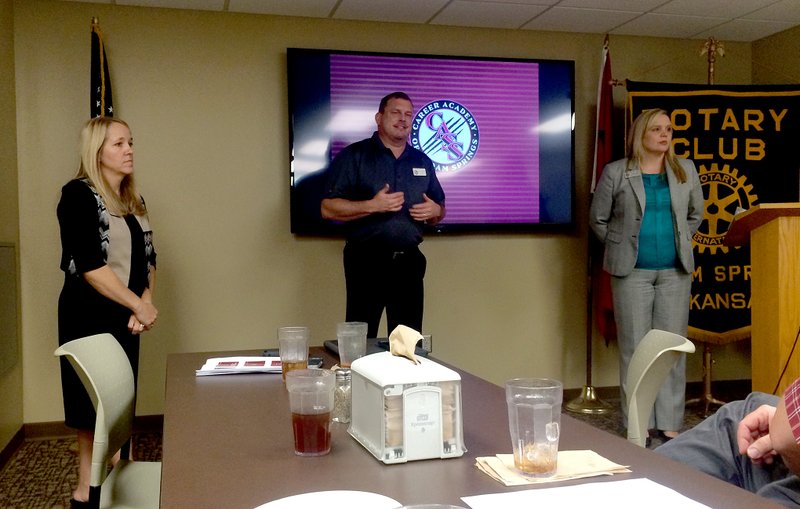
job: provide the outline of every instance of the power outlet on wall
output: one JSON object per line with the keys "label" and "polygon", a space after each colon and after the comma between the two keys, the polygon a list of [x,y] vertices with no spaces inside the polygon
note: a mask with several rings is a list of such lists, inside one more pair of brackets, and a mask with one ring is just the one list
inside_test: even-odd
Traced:
{"label": "power outlet on wall", "polygon": [[432,335],[423,335],[423,338],[421,342],[421,348],[427,352],[430,353],[432,352]]}

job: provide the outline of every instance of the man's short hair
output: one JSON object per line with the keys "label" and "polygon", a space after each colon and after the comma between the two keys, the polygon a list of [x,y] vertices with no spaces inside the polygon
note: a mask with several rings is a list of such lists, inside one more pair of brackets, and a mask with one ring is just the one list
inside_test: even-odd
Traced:
{"label": "man's short hair", "polygon": [[389,94],[382,98],[379,104],[378,112],[383,113],[388,102],[392,99],[401,99],[409,101],[413,104],[409,96],[405,93],[400,91],[396,91]]}

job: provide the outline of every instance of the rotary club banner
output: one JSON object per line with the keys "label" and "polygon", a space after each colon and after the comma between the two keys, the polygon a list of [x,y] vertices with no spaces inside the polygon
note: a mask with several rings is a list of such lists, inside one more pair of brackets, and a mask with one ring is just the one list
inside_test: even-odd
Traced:
{"label": "rotary club banner", "polygon": [[689,335],[698,340],[717,338],[733,340],[750,337],[750,246],[729,247],[722,243],[735,213],[760,203],[797,202],[800,191],[800,149],[800,86],[766,85],[693,85],[648,83],[627,81],[628,109],[631,121],[644,109],[661,108],[670,112],[673,128],[673,145],[678,156],[692,159],[698,170],[705,198],[705,218],[694,238],[696,268],[693,277]]}

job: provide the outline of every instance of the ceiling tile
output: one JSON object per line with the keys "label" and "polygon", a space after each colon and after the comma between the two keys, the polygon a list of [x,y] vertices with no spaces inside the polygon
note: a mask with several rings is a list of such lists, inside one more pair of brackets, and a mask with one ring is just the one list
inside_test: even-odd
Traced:
{"label": "ceiling tile", "polygon": [[289,16],[328,18],[338,0],[270,0],[267,2],[263,0],[229,0],[228,12],[237,12],[263,14],[271,14]]}
{"label": "ceiling tile", "polygon": [[338,19],[381,21],[413,23],[424,23],[431,19],[449,0],[342,0],[340,4],[336,9],[332,17]]}
{"label": "ceiling tile", "polygon": [[95,3],[111,3],[111,1],[109,0],[60,0],[63,1],[74,2]]}
{"label": "ceiling tile", "polygon": [[645,14],[630,21],[611,31],[612,34],[663,37],[691,37],[698,33],[711,29],[725,22],[725,18],[714,18],[691,16],[659,14]]}
{"label": "ceiling tile", "polygon": [[488,4],[501,3],[519,5],[526,5],[549,6],[558,4],[560,0],[469,0],[479,3],[490,3]]}
{"label": "ceiling tile", "polygon": [[718,26],[708,31],[698,33],[695,38],[704,38],[713,37],[721,41],[734,41],[747,42],[756,40],[791,28],[795,24],[790,22],[766,21],[738,19]]}
{"label": "ceiling tile", "polygon": [[226,0],[116,0],[116,5],[124,5],[181,9],[206,10],[222,11]]}
{"label": "ceiling tile", "polygon": [[455,0],[447,6],[431,20],[432,24],[441,25],[472,26],[513,29],[518,28],[523,24],[546,9],[547,6],[522,4],[514,4],[494,2],[480,2],[465,0]]}
{"label": "ceiling tile", "polygon": [[652,10],[654,13],[667,14],[677,14],[681,15],[689,13],[694,16],[704,16],[722,18],[735,18],[749,13],[775,2],[775,0],[705,0],[701,1],[693,0],[672,0],[661,6]]}
{"label": "ceiling tile", "polygon": [[800,0],[60,0],[136,6],[207,10],[371,21],[480,27],[594,33],[608,33],[676,38],[713,35],[723,40],[752,41],[800,25]]}
{"label": "ceiling tile", "polygon": [[640,15],[639,13],[608,10],[586,9],[556,7],[547,11],[522,27],[529,30],[538,30],[595,33],[606,33]]}
{"label": "ceiling tile", "polygon": [[796,25],[800,20],[800,1],[796,0],[782,0],[742,17],[748,19],[774,21],[792,22]]}
{"label": "ceiling tile", "polygon": [[591,9],[613,10],[635,12],[647,12],[665,3],[665,0],[564,0],[559,3],[559,7],[575,7]]}

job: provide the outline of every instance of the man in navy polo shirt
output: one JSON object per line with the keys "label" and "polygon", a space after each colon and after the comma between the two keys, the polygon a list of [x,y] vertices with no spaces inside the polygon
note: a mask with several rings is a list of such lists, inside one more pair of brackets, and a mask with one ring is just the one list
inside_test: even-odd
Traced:
{"label": "man in navy polo shirt", "polygon": [[348,231],[344,254],[344,267],[347,293],[346,320],[368,322],[368,337],[377,337],[381,316],[385,307],[389,332],[400,323],[422,332],[423,301],[424,297],[423,281],[427,261],[417,246],[422,242],[423,224],[437,224],[445,217],[444,193],[435,173],[432,161],[422,152],[407,143],[413,117],[413,105],[408,95],[402,92],[393,92],[382,99],[375,117],[377,130],[372,137],[349,145],[336,156],[329,169],[329,178],[321,205],[321,214],[324,219],[348,223]]}

